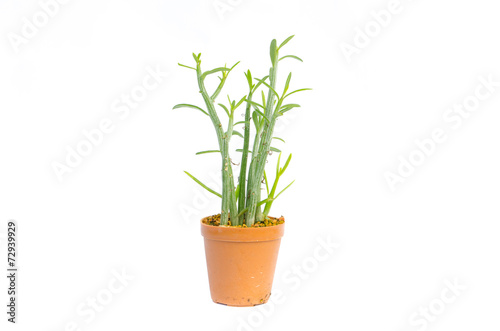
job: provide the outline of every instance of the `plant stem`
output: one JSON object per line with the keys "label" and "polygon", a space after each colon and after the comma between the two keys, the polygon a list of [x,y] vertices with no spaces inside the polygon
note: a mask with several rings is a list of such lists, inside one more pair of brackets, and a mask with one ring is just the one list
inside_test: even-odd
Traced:
{"label": "plant stem", "polygon": [[[269,88],[267,101],[264,114],[270,121],[270,123],[263,118],[262,131],[256,138],[254,145],[254,153],[252,153],[252,162],[251,166],[253,166],[251,180],[248,184],[247,206],[249,210],[247,213],[246,225],[251,226],[257,220],[263,218],[268,215],[261,214],[261,209],[256,205],[260,200],[260,194],[261,182],[267,158],[269,153],[273,130],[276,122],[278,112],[281,102],[277,102],[276,109],[273,113],[274,99],[275,96],[272,89],[275,89],[276,85],[278,65],[278,51],[276,48],[276,41],[271,42],[271,56],[275,56],[271,60],[272,64],[269,75],[269,79],[271,88]],[[255,146],[258,146],[258,151],[255,153]],[[262,138],[259,143],[258,140],[262,134]],[[273,53],[273,46],[275,49]]]}
{"label": "plant stem", "polygon": [[[248,101],[246,105],[245,118],[244,143],[242,156],[241,161],[241,165],[239,179],[239,183],[240,187],[238,205],[238,215],[246,208],[246,198],[245,200],[246,192],[246,179],[247,163],[249,151],[250,129],[250,115],[251,105]],[[247,97],[250,102],[252,98],[252,86],[250,86],[250,92]]]}
{"label": "plant stem", "polygon": [[[198,85],[216,132],[220,151],[221,151],[222,161],[222,178],[223,182],[221,216],[221,225],[228,225],[229,213],[232,212],[233,218],[233,222],[238,223],[238,213],[236,207],[236,201],[234,189],[234,181],[232,173],[232,168],[228,152],[230,136],[222,130],[222,126],[216,112],[214,105],[214,100],[210,97],[205,88],[203,75],[200,65],[201,61],[197,60],[197,66],[196,70],[197,74]],[[228,130],[232,132],[232,125]]]}

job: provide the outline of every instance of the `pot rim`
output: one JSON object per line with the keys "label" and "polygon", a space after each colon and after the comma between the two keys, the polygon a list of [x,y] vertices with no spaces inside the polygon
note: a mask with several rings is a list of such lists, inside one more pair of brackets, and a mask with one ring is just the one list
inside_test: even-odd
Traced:
{"label": "pot rim", "polygon": [[207,216],[200,221],[201,227],[201,235],[207,240],[238,242],[256,242],[277,240],[284,236],[284,223],[266,227],[247,227],[245,228],[241,227],[219,226],[208,225],[203,223]]}

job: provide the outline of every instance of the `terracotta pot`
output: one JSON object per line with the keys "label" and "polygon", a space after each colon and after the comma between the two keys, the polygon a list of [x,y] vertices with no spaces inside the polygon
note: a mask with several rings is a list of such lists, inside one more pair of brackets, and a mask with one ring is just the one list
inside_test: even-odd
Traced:
{"label": "terracotta pot", "polygon": [[208,273],[212,300],[216,303],[237,307],[252,306],[266,303],[270,297],[281,238],[284,233],[284,224],[268,227],[248,228],[225,227],[206,225],[202,219],[201,230],[204,239]]}

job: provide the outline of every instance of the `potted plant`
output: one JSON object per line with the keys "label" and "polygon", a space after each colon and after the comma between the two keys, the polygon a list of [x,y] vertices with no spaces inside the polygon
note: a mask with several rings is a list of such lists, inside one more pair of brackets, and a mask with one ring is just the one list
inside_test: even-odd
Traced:
{"label": "potted plant", "polygon": [[[269,217],[272,204],[293,182],[277,193],[279,180],[289,165],[292,155],[288,156],[281,168],[281,151],[271,144],[277,140],[285,142],[281,138],[272,136],[278,118],[299,105],[294,103],[287,103],[290,96],[307,88],[290,91],[292,73],[288,75],[281,93],[277,91],[278,63],[287,58],[303,61],[295,55],[279,56],[280,49],[294,37],[290,36],[278,46],[276,40],[272,40],[270,47],[271,66],[268,75],[262,78],[253,78],[250,70],[245,72],[248,88],[247,94],[238,100],[233,100],[228,96],[228,104],[216,103],[216,99],[223,88],[229,74],[239,62],[231,67],[220,67],[206,71],[201,70],[201,54],[193,54],[196,66],[179,65],[195,71],[199,90],[205,104],[204,108],[189,104],[177,104],[174,109],[185,107],[199,110],[211,120],[217,136],[218,149],[199,152],[196,154],[221,153],[222,194],[208,187],[188,172],[185,173],[204,188],[222,199],[221,209],[219,214],[203,218],[201,222],[201,230],[204,240],[211,295],[214,302],[231,306],[251,306],[266,303],[271,295],[271,290],[281,237],[284,233],[284,218]],[[274,152],[279,153],[274,181],[271,186],[265,170],[268,155]],[[213,94],[207,91],[205,80],[211,75],[220,73],[220,81]],[[241,148],[232,153],[228,145],[234,135],[243,139]],[[236,153],[241,153],[239,175],[233,173],[233,161]],[[235,122],[235,112],[244,104],[244,121]],[[219,111],[227,117],[228,122],[227,127],[223,128],[216,106],[220,107]],[[267,193],[265,199],[260,195],[264,185]],[[237,131],[238,126],[243,127],[242,132]],[[250,137],[254,138],[250,149]]]}

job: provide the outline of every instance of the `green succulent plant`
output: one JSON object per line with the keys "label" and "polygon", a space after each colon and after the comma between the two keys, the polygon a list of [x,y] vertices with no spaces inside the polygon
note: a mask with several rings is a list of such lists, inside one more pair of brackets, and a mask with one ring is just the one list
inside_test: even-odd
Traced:
{"label": "green succulent plant", "polygon": [[[311,89],[303,88],[289,92],[292,74],[288,75],[281,95],[277,90],[278,63],[287,58],[302,61],[299,57],[292,55],[279,56],[280,51],[294,36],[290,36],[278,46],[276,40],[272,40],[270,47],[271,66],[269,70],[269,74],[262,78],[253,78],[250,70],[245,72],[248,88],[247,94],[238,100],[232,100],[228,95],[228,104],[216,103],[217,98],[222,90],[230,72],[237,66],[239,62],[231,67],[220,67],[206,71],[201,70],[201,54],[193,54],[196,66],[179,65],[195,71],[199,90],[205,104],[205,109],[191,104],[177,104],[174,109],[185,107],[197,109],[210,118],[216,132],[219,149],[203,151],[195,154],[221,153],[222,193],[218,193],[204,184],[188,172],[185,173],[204,188],[222,199],[220,225],[226,225],[237,226],[245,224],[248,228],[256,222],[264,220],[269,214],[272,204],[293,182],[276,194],[279,180],[287,168],[292,158],[291,153],[287,158],[284,165],[280,168],[281,151],[270,144],[274,141],[279,140],[285,142],[281,138],[272,136],[277,119],[292,109],[301,106],[295,103],[284,103],[290,96],[296,93]],[[241,152],[240,169],[236,185],[229,148],[230,139],[236,135],[243,139],[243,146],[235,152]],[[275,178],[271,188],[265,170],[268,155],[273,152],[279,153]],[[205,84],[206,77],[219,73],[219,84],[213,93],[208,93]],[[228,123],[225,129],[222,124],[216,110],[216,105],[220,106],[228,118]],[[245,106],[245,117],[244,121],[235,122],[235,112],[241,105]],[[267,196],[264,200],[261,196],[261,189],[264,184],[266,188]],[[252,149],[250,149],[250,138],[252,134],[252,126],[254,131]],[[243,133],[234,129],[239,125],[243,125]],[[261,103],[256,102],[254,96],[260,96]]]}

